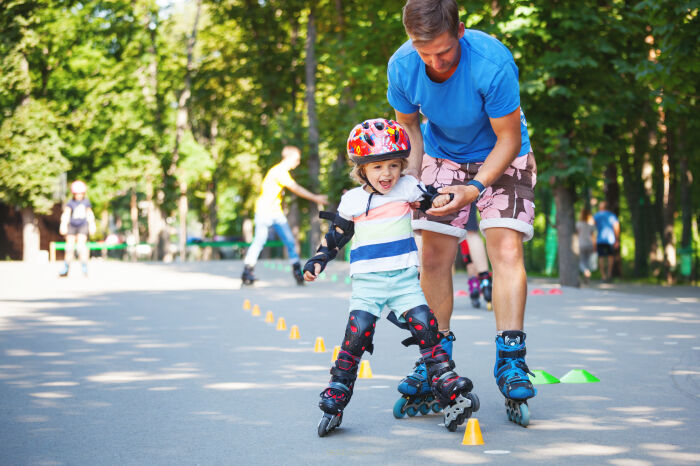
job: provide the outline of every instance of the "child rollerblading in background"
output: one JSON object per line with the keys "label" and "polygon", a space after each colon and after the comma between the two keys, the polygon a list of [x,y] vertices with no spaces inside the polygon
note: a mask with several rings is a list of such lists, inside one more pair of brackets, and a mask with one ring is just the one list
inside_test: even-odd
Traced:
{"label": "child rollerblading in background", "polygon": [[343,411],[351,399],[361,357],[365,351],[373,352],[373,337],[377,319],[385,305],[391,309],[390,321],[412,332],[404,344],[417,344],[427,371],[427,379],[438,404],[445,409],[445,426],[452,432],[479,407],[478,399],[472,392],[472,381],[454,373],[455,364],[441,343],[443,336],[439,334],[436,317],[427,305],[418,280],[418,256],[411,226],[411,204],[419,202],[422,209],[447,204],[452,197],[426,191],[413,176],[401,176],[410,150],[410,142],[403,128],[393,121],[376,119],[365,121],[353,129],[347,142],[348,155],[355,164],[351,176],[363,185],[347,192],[342,197],[337,214],[323,213],[322,217],[333,221],[316,255],[304,265],[304,279],[314,281],[343,246],[353,239],[350,258],[353,290],[349,307],[350,313],[341,350],[330,372],[332,376],[328,387],[322,392],[319,406],[324,413],[318,427],[318,436],[324,436],[342,423]]}
{"label": "child rollerblading in background", "polygon": [[88,236],[96,233],[96,227],[94,214],[91,208],[91,203],[86,197],[87,186],[83,181],[77,180],[71,184],[72,199],[67,202],[62,214],[59,229],[59,234],[66,236],[66,243],[64,263],[58,275],[64,277],[68,275],[70,266],[74,259],[74,255],[77,249],[78,256],[81,263],[83,275],[88,275],[87,262],[89,255],[87,244]]}

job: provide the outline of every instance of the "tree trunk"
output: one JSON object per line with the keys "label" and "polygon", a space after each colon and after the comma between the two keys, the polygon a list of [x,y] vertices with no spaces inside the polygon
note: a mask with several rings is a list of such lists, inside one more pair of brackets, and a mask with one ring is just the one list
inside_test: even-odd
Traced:
{"label": "tree trunk", "polygon": [[40,235],[38,219],[36,217],[32,208],[21,208],[21,215],[23,227],[23,261],[28,262],[32,262],[38,260],[38,255],[40,248]]}
{"label": "tree trunk", "polygon": [[132,234],[134,239],[134,243],[137,244],[140,242],[139,224],[138,207],[137,196],[135,188],[132,188],[131,192],[130,201],[130,217],[132,225]]}
{"label": "tree trunk", "polygon": [[[689,167],[687,150],[685,146],[685,130],[686,126],[685,119],[679,122],[677,130],[677,149],[679,156],[680,194],[680,204],[682,219],[681,254],[681,264],[684,260],[692,262],[693,215],[693,210],[691,194],[693,179],[693,175]],[[681,266],[681,274],[685,274],[683,278],[687,279],[693,276],[692,264],[689,275],[683,271],[683,266]]]}
{"label": "tree trunk", "polygon": [[[309,153],[308,166],[310,178],[310,182],[309,189],[314,193],[318,192],[319,183],[318,178],[320,170],[319,149],[319,133],[315,99],[316,83],[316,70],[317,66],[315,54],[316,29],[313,5],[308,17],[307,32],[306,57],[305,72],[306,70],[306,96],[308,121]],[[311,248],[320,243],[321,227],[320,220],[318,217],[318,208],[316,204],[311,203],[309,211],[311,229],[309,237]],[[310,255],[312,251],[305,251]]]}
{"label": "tree trunk", "polygon": [[[608,205],[608,210],[620,218],[620,186],[618,180],[618,170],[616,162],[612,162],[606,167],[605,176],[606,181],[605,186],[605,199]],[[614,252],[614,260],[612,272],[612,277],[622,277],[622,271],[621,248]],[[620,222],[620,231],[622,231],[623,224]],[[621,241],[619,237],[617,241]]]}
{"label": "tree trunk", "polygon": [[[218,128],[218,121],[215,117],[211,123],[210,127],[209,148],[214,166],[211,177],[211,181],[208,183],[204,201],[204,209],[205,215],[203,223],[204,227],[204,237],[214,241],[216,236],[216,232],[218,223],[217,198],[217,192],[220,158],[217,144]],[[211,247],[206,247],[202,252],[202,259],[206,261],[215,258],[215,250]]]}
{"label": "tree trunk", "polygon": [[187,185],[184,181],[180,183],[180,194],[178,204],[179,216],[180,220],[179,225],[179,247],[180,261],[185,262],[187,259],[187,220],[188,208],[187,189]]}
{"label": "tree trunk", "polygon": [[564,286],[579,287],[578,253],[577,255],[574,248],[575,226],[575,219],[574,204],[575,190],[571,187],[564,183],[558,183],[554,188],[554,195],[556,206],[556,217],[558,246],[559,268],[560,284]]}

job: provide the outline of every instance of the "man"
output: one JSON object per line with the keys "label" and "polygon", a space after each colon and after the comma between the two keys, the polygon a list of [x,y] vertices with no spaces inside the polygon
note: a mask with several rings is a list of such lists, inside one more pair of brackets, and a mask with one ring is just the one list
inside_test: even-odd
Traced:
{"label": "man", "polygon": [[599,259],[599,267],[603,282],[609,283],[612,279],[612,273],[615,255],[619,248],[620,226],[618,219],[615,214],[607,210],[607,202],[601,201],[598,207],[598,211],[594,216],[594,221],[597,229],[596,242],[596,247]]}
{"label": "man", "polygon": [[285,146],[282,151],[282,161],[271,168],[264,177],[260,197],[256,200],[255,215],[255,234],[244,260],[245,267],[242,276],[243,284],[252,284],[256,279],[253,272],[259,256],[267,240],[269,228],[274,227],[277,233],[287,248],[289,259],[292,264],[294,277],[298,284],[303,285],[303,277],[298,255],[296,251],[294,238],[286,218],[282,210],[282,197],[284,188],[303,198],[322,205],[328,202],[326,195],[320,195],[312,193],[295,182],[289,173],[300,164],[301,152],[296,146]]}
{"label": "man", "polygon": [[[529,419],[526,400],[535,395],[524,360],[525,348],[523,326],[527,287],[522,242],[531,239],[533,230],[536,165],[530,146],[526,122],[520,107],[518,71],[511,54],[503,44],[482,32],[467,30],[460,20],[456,0],[408,0],[403,10],[403,23],[410,40],[403,44],[390,59],[388,67],[388,101],[395,110],[397,120],[409,133],[412,145],[408,171],[419,173],[422,181],[438,188],[441,193],[454,193],[454,200],[444,207],[428,210],[426,215],[416,213],[413,226],[422,233],[422,262],[421,283],[429,305],[436,314],[445,345],[451,346],[450,319],[453,305],[452,266],[469,214],[469,205],[475,201],[481,213],[480,228],[486,238],[487,249],[493,270],[493,305],[497,329],[496,339],[498,355],[494,372],[500,391],[519,408],[516,422],[526,425]],[[411,378],[418,380],[422,369],[418,367],[400,386],[417,385]],[[423,137],[420,130],[420,112],[429,120]]]}

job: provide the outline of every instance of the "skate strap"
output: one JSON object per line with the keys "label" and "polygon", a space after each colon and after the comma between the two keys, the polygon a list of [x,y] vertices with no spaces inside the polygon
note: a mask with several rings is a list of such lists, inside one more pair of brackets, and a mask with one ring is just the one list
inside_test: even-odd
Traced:
{"label": "skate strap", "polygon": [[505,350],[499,349],[498,354],[498,358],[504,358],[511,359],[524,358],[526,355],[526,348],[522,348],[518,350]]}
{"label": "skate strap", "polygon": [[346,370],[341,369],[335,366],[333,366],[330,370],[331,375],[335,376],[342,379],[348,380],[352,383],[357,377],[356,373],[354,374]]}
{"label": "skate strap", "polygon": [[432,364],[427,360],[425,362],[429,374],[432,378],[432,375],[445,369],[450,371],[455,368],[455,363],[451,360],[444,362],[440,363]]}
{"label": "skate strap", "polygon": [[333,389],[340,390],[344,392],[348,392],[351,390],[347,386],[341,383],[337,382],[331,382],[327,388]]}

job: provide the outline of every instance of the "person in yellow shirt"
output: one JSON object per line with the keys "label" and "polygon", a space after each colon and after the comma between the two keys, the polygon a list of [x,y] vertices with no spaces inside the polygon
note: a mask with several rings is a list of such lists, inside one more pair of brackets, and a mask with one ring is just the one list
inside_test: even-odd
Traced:
{"label": "person in yellow shirt", "polygon": [[304,281],[301,269],[299,256],[296,251],[294,238],[285,215],[282,209],[282,195],[285,188],[297,195],[310,201],[323,205],[328,202],[327,196],[313,193],[296,183],[289,172],[300,164],[301,156],[299,148],[292,146],[285,146],[282,151],[282,161],[268,170],[263,180],[261,193],[256,202],[255,215],[255,231],[253,240],[244,259],[244,270],[241,277],[243,284],[252,284],[257,279],[254,275],[254,267],[268,237],[269,228],[274,227],[277,233],[287,248],[289,259],[292,264],[293,274],[298,284],[302,285]]}

